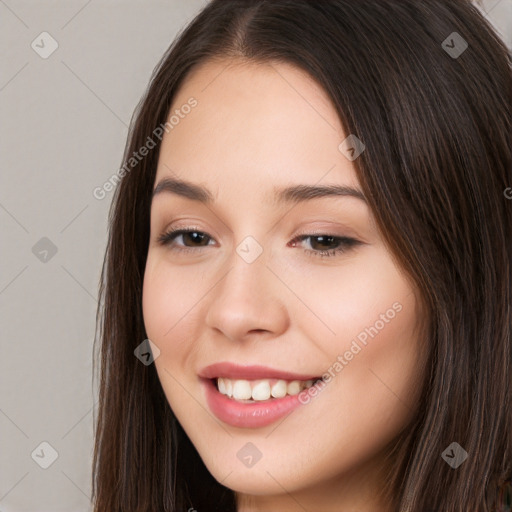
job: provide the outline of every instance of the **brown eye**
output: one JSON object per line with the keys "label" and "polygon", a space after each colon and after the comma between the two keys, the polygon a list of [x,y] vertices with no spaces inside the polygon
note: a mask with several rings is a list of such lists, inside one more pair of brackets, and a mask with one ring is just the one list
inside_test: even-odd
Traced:
{"label": "brown eye", "polygon": [[320,244],[312,243],[313,250],[305,249],[306,252],[310,255],[324,257],[329,257],[346,252],[353,247],[361,244],[361,242],[355,239],[347,237],[339,237],[327,234],[313,234],[309,235],[301,235],[292,241],[293,246],[295,247],[297,241],[301,242],[307,239],[314,240],[318,240]]}
{"label": "brown eye", "polygon": [[[212,239],[206,233],[199,231],[195,229],[178,229],[174,230],[171,230],[165,233],[158,237],[157,242],[162,245],[173,245],[176,238],[182,236],[183,241],[185,247],[202,247],[208,245],[208,241]],[[190,241],[192,245],[187,245],[186,240]]]}

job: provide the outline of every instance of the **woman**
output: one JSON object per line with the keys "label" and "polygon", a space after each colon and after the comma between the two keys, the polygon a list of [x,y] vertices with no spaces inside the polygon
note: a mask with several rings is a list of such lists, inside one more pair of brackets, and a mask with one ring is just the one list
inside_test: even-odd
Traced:
{"label": "woman", "polygon": [[505,192],[512,185],[511,62],[507,49],[475,7],[465,0],[422,0],[240,1],[212,0],[184,30],[163,57],[134,116],[111,212],[110,235],[100,289],[101,384],[95,447],[93,489],[96,511],[401,511],[500,511],[498,499],[512,473],[511,361],[512,203]]}

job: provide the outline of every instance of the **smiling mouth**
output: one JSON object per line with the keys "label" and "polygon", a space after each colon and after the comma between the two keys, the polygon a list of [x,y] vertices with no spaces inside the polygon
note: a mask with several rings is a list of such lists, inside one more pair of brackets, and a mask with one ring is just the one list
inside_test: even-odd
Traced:
{"label": "smiling mouth", "polygon": [[223,395],[236,401],[244,403],[251,403],[269,401],[299,394],[303,389],[308,389],[318,382],[320,378],[303,381],[299,380],[267,379],[250,380],[240,379],[234,379],[223,377],[211,379],[219,392]]}

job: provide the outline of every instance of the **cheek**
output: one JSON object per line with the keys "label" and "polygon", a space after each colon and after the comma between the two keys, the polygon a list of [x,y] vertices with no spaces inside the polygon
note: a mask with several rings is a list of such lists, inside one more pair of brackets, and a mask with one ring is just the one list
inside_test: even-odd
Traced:
{"label": "cheek", "polygon": [[414,290],[409,282],[396,266],[383,248],[376,248],[361,253],[338,267],[319,267],[310,272],[297,272],[292,281],[293,290],[301,300],[299,304],[294,306],[290,303],[290,313],[295,315],[294,321],[300,325],[300,329],[308,334],[308,338],[324,345],[327,353],[338,354],[342,351],[349,350],[351,341],[357,337],[362,344],[378,338],[381,345],[398,345],[402,342],[411,343],[410,336],[420,312],[416,310],[416,304]]}
{"label": "cheek", "polygon": [[154,340],[161,340],[165,345],[164,350],[171,340],[177,340],[177,333],[182,333],[194,315],[194,307],[202,297],[196,280],[194,285],[194,280],[190,274],[170,265],[162,258],[153,257],[150,250],[144,275],[142,305],[145,328],[149,338],[153,335]]}
{"label": "cheek", "polygon": [[[300,321],[300,328],[307,336],[322,351],[326,365],[326,372],[331,378],[332,388],[340,398],[340,408],[360,416],[362,423],[370,425],[385,418],[397,426],[408,419],[413,412],[421,390],[423,354],[424,346],[420,337],[418,321],[422,316],[417,300],[417,291],[384,251],[369,252],[364,258],[358,260],[352,265],[340,268],[339,272],[316,273],[314,277],[302,280],[302,292],[313,315],[303,313]],[[354,425],[349,422],[344,426],[349,429]]]}
{"label": "cheek", "polygon": [[172,408],[179,411],[184,408],[179,406],[185,398],[181,385],[186,379],[187,362],[192,352],[193,344],[187,342],[194,337],[193,329],[197,328],[197,322],[193,322],[193,304],[197,303],[198,297],[192,286],[188,286],[184,279],[184,273],[166,263],[164,259],[153,256],[151,251],[148,256],[143,282],[142,305],[144,324],[148,338],[159,347],[160,355],[155,360],[154,364],[168,401]]}

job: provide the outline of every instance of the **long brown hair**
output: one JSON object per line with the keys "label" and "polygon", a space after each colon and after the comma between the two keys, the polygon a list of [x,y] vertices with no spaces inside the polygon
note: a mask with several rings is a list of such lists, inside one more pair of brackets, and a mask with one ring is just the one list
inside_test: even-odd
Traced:
{"label": "long brown hair", "polygon": [[[93,464],[94,512],[236,511],[235,493],[217,482],[210,474],[168,405],[153,364],[145,366],[133,353],[146,337],[142,312],[142,287],[149,237],[151,196],[161,144],[151,134],[166,121],[172,101],[190,70],[210,59],[227,56],[252,62],[288,62],[309,73],[331,98],[346,134],[356,134],[367,147],[353,165],[384,239],[398,262],[419,287],[426,307],[428,371],[417,415],[393,450],[395,466],[385,491],[400,512],[498,510],[497,490],[512,474],[512,309],[512,203],[505,192],[512,184],[512,59],[509,51],[477,9],[466,0],[212,0],[177,37],[154,70],[147,91],[134,112],[123,159],[122,177],[115,191],[109,217],[109,238],[102,272],[97,320],[101,369]],[[455,441],[469,454],[466,460],[454,470],[440,455]],[[157,144],[133,165],[132,157],[150,138]]]}

